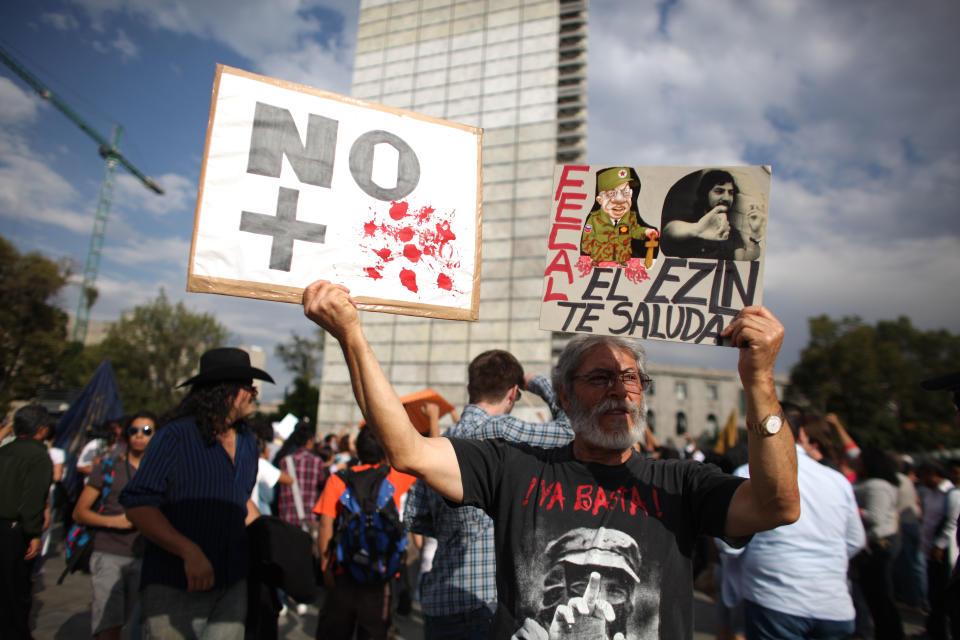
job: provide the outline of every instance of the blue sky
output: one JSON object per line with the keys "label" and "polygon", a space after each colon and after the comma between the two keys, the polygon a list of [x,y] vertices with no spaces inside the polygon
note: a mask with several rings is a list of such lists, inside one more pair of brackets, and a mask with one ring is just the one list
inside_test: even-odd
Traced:
{"label": "blue sky", "polygon": [[[770,164],[774,168],[764,301],[787,325],[788,335],[778,368],[785,373],[806,341],[806,319],[815,314],[860,315],[869,320],[907,315],[920,327],[960,331],[960,299],[955,284],[960,268],[960,84],[956,80],[959,51],[960,4],[945,0],[911,4],[886,0],[842,2],[779,0],[644,3],[627,0],[590,0],[588,162],[643,165]],[[189,243],[215,63],[222,63],[340,93],[349,93],[358,4],[347,0],[289,0],[267,3],[250,0],[44,0],[1,3],[1,43],[106,136],[114,121],[124,124],[121,148],[131,161],[168,191],[158,198],[121,170],[107,232],[92,319],[107,320],[155,296],[160,287],[195,310],[212,312],[232,330],[232,342],[261,345],[267,352],[270,372],[281,373],[272,353],[275,341],[310,330],[298,306],[184,293]],[[84,263],[103,167],[92,140],[0,66],[0,232],[21,249]],[[705,347],[653,344],[649,348],[652,360],[733,367],[735,354]],[[72,314],[76,305],[76,287],[69,287],[60,301]],[[277,397],[290,376],[280,375],[278,388],[265,394],[267,400]]]}

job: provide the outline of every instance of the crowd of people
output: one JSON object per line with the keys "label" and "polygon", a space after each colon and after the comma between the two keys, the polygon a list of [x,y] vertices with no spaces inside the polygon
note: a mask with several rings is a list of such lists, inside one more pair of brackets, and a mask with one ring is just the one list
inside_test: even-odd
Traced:
{"label": "crowd of people", "polygon": [[[241,349],[217,348],[205,353],[181,403],[160,417],[144,411],[98,426],[77,456],[50,447],[55,421],[39,404],[18,409],[0,448],[0,627],[7,638],[29,638],[30,581],[59,502],[61,517],[90,535],[91,634],[99,638],[277,638],[279,619],[322,600],[316,638],[389,638],[398,613],[419,599],[426,638],[692,638],[694,587],[711,593],[717,602],[717,638],[905,638],[898,606],[926,613],[926,638],[960,640],[960,598],[957,572],[960,465],[899,455],[855,443],[834,414],[823,416],[777,399],[772,375],[784,328],[766,308],[750,306],[723,331],[741,353],[738,367],[746,398],[747,437],[719,453],[710,442],[687,437],[678,449],[658,441],[644,420],[649,384],[645,353],[635,342],[607,336],[578,336],[569,341],[550,377],[529,374],[509,351],[491,350],[474,357],[467,370],[469,402],[441,436],[439,405],[423,403],[428,432],[418,432],[368,346],[349,292],[337,285],[317,281],[304,292],[304,313],[341,343],[365,426],[321,437],[314,425],[302,420],[282,443],[269,422],[257,415],[257,380],[273,382]],[[524,392],[539,396],[551,411],[549,422],[527,422],[511,414]],[[958,391],[960,374],[926,382],[930,389]],[[75,492],[63,487],[71,464],[78,480]]]}

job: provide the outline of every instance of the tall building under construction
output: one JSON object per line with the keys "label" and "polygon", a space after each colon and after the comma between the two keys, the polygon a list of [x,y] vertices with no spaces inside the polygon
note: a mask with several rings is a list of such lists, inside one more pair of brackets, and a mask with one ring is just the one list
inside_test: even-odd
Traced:
{"label": "tall building under construction", "polygon": [[[432,387],[459,409],[466,401],[466,368],[471,358],[488,349],[504,348],[516,355],[528,372],[549,374],[554,346],[554,335],[538,328],[542,280],[554,165],[560,163],[583,163],[586,154],[587,0],[361,0],[352,91],[354,97],[483,128],[482,280],[479,322],[423,319],[382,313],[362,313],[365,332],[389,379],[400,394]],[[322,381],[318,433],[337,431],[362,419],[351,392],[347,369],[338,346],[328,338]],[[513,413],[531,420],[548,413],[544,406],[524,398]]]}

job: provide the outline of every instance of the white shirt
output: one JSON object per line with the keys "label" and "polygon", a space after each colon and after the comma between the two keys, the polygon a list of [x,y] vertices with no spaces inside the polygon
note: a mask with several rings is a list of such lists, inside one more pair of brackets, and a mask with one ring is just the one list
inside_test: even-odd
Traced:
{"label": "white shirt", "polygon": [[272,515],[270,505],[273,500],[274,488],[278,481],[281,475],[281,471],[268,460],[262,457],[258,458],[258,471],[256,480],[251,495],[251,499],[256,505],[261,515]]}
{"label": "white shirt", "polygon": [[[764,607],[792,615],[824,620],[845,621],[856,617],[847,585],[848,560],[866,545],[866,537],[851,485],[842,474],[812,459],[797,445],[799,491],[801,500],[801,516],[795,523],[755,534],[750,542],[739,551],[722,544],[717,545],[725,553],[724,572],[732,565],[731,575],[740,575],[737,586],[740,596]],[[734,472],[741,477],[749,477],[748,465],[743,465]]]}
{"label": "white shirt", "polygon": [[958,550],[956,538],[957,520],[960,515],[960,493],[948,479],[944,479],[934,490],[923,491],[922,545],[925,554],[929,555],[934,547],[945,550],[945,557],[950,567],[955,565],[958,555]]}

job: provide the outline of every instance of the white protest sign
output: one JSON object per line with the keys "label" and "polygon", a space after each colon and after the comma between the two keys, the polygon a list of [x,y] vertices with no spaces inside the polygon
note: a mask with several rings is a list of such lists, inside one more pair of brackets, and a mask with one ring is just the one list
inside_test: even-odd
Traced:
{"label": "white protest sign", "polygon": [[275,433],[285,440],[290,437],[299,420],[295,415],[288,412],[281,421],[272,423]]}
{"label": "white protest sign", "polygon": [[719,334],[743,307],[762,303],[762,281],[770,182],[770,167],[637,167],[608,165],[586,166],[565,165],[556,167],[541,312],[541,329],[720,345]]}
{"label": "white protest sign", "polygon": [[197,206],[187,285],[188,290],[299,303],[305,285],[320,278],[346,285],[362,309],[475,321],[479,304],[481,153],[482,130],[217,65]]}

